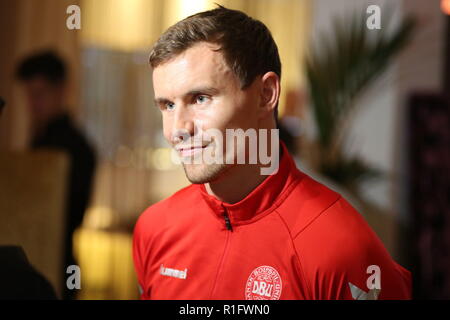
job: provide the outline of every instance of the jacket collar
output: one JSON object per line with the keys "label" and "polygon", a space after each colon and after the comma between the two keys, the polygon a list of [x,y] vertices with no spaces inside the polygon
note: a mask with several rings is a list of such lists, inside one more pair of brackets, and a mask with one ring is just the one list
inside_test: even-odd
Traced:
{"label": "jacket collar", "polygon": [[304,174],[297,169],[295,164],[284,143],[280,139],[280,151],[282,151],[278,172],[269,176],[243,199],[237,203],[231,204],[221,201],[212,195],[208,194],[204,184],[199,184],[198,186],[203,198],[212,210],[219,218],[223,220],[225,211],[228,214],[231,224],[236,225],[250,223],[273,211],[286,197],[292,188],[292,183],[302,178]]}

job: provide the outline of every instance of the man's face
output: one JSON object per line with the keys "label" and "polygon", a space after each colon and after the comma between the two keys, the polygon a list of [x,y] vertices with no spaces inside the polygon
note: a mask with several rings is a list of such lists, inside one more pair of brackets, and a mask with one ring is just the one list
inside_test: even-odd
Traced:
{"label": "man's face", "polygon": [[[155,100],[162,112],[164,136],[167,140],[179,153],[182,159],[187,158],[192,159],[206,150],[214,154],[215,146],[221,144],[213,137],[205,139],[200,132],[213,128],[221,131],[225,141],[225,129],[240,129],[259,128],[258,106],[260,102],[260,82],[258,77],[246,90],[240,90],[240,81],[230,68],[226,64],[221,51],[213,51],[219,47],[214,44],[201,42],[186,50],[174,58],[156,67],[153,72],[153,80],[155,95]],[[204,183],[213,181],[217,179],[235,164],[219,163],[208,164],[203,162],[199,164],[191,163],[192,164],[183,163],[184,169],[188,179],[193,183]],[[179,138],[181,133],[185,134],[184,139]]]}
{"label": "man's face", "polygon": [[63,89],[62,85],[56,85],[51,83],[43,77],[39,76],[34,77],[25,81],[24,86],[28,104],[32,116],[32,120],[39,123],[44,123],[48,121],[62,106],[61,106],[63,98]]}

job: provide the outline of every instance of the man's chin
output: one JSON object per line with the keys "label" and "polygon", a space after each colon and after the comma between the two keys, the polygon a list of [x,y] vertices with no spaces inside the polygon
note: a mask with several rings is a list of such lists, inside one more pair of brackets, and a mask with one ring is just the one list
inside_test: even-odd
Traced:
{"label": "man's chin", "polygon": [[212,165],[204,164],[182,164],[187,178],[191,183],[196,184],[202,184],[216,181],[227,169],[227,165],[223,164],[210,164]]}

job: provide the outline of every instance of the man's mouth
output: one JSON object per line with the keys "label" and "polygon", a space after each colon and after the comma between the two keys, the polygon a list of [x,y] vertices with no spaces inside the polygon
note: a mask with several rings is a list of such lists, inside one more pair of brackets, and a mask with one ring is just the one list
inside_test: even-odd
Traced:
{"label": "man's mouth", "polygon": [[200,153],[211,144],[208,144],[210,143],[202,145],[184,146],[180,146],[176,147],[176,149],[179,154],[181,158],[190,157],[196,155]]}

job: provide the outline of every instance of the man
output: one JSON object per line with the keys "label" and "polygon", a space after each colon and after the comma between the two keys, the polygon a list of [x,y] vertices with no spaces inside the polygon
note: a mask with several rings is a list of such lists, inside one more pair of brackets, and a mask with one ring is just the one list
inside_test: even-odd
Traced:
{"label": "man", "polygon": [[[239,151],[237,145],[221,143],[217,136],[205,136],[200,134],[214,128],[225,136],[229,129],[256,130],[264,133],[276,129],[277,108],[280,91],[281,65],[276,45],[269,31],[264,25],[241,12],[221,7],[185,18],[167,30],[155,44],[150,55],[156,103],[161,110],[165,137],[181,157],[186,175],[193,184],[148,208],[140,217],[135,227],[133,245],[134,261],[143,299],[410,299],[410,273],[393,261],[377,237],[360,215],[339,195],[298,170],[284,144],[280,143],[280,165],[268,175],[261,174],[264,163],[197,162],[199,155],[207,152],[237,155]],[[250,145],[243,150],[247,159],[252,154]],[[279,144],[272,136],[267,136],[272,147]]]}
{"label": "man", "polygon": [[[78,128],[76,128],[64,107],[67,77],[65,64],[57,55],[50,51],[36,54],[23,60],[17,70],[17,75],[24,86],[31,116],[32,136],[31,145],[33,149],[45,148],[63,150],[69,155],[70,163],[69,181],[66,214],[66,219],[64,247],[64,267],[61,273],[64,284],[67,278],[66,267],[77,264],[73,255],[73,247],[72,240],[73,232],[81,225],[89,200],[96,161],[94,151]],[[64,299],[71,299],[75,296],[73,291],[67,289],[64,293]]]}

